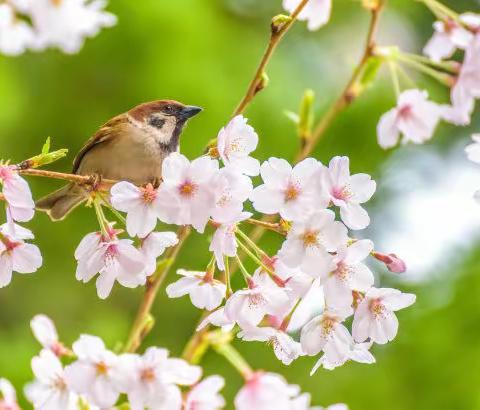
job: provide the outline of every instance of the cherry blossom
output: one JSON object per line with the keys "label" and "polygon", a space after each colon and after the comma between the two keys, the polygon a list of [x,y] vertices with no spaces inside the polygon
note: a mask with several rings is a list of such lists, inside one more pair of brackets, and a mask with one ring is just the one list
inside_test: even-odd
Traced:
{"label": "cherry blossom", "polygon": [[311,370],[310,375],[313,375],[318,369],[318,368],[322,367],[328,370],[332,370],[344,364],[349,360],[365,364],[371,364],[376,362],[375,357],[371,354],[369,350],[372,346],[372,342],[366,343],[354,343],[352,338],[352,342],[349,347],[349,353],[341,357],[340,356],[340,360],[334,361],[330,355],[323,354]]}
{"label": "cherry blossom", "polygon": [[224,256],[233,257],[237,255],[237,247],[238,247],[235,235],[237,222],[238,223],[249,218],[253,215],[247,212],[242,212],[231,219],[223,221],[216,229],[210,244],[209,250],[214,253],[217,265],[220,270],[225,270]]}
{"label": "cherry blossom", "polygon": [[249,281],[248,289],[237,290],[227,301],[225,307],[225,314],[228,320],[238,323],[243,328],[250,328],[258,325],[264,316],[267,314],[275,316],[281,316],[288,305],[288,296],[285,289],[279,287],[265,275],[257,272]]}
{"label": "cherry blossom", "polygon": [[213,179],[218,171],[218,162],[207,157],[201,157],[189,162],[187,158],[178,153],[171,153],[162,163],[162,173],[163,181],[158,191],[159,217],[163,222],[184,225],[190,224],[202,234],[210,216],[215,202],[214,186],[212,186]]}
{"label": "cherry blossom", "polygon": [[178,243],[178,238],[175,232],[152,232],[147,237],[142,240],[140,251],[145,258],[146,267],[144,271],[145,276],[150,276],[155,272],[157,263],[157,258],[165,252],[166,248],[174,246]]}
{"label": "cherry blossom", "polygon": [[0,409],[11,410],[21,410],[17,402],[17,398],[15,389],[11,383],[6,379],[0,377]]}
{"label": "cherry blossom", "polygon": [[288,295],[295,303],[298,298],[303,298],[310,288],[313,280],[312,276],[303,271],[299,268],[290,268],[284,263],[280,257],[276,256],[270,259],[269,264],[275,272],[276,275],[282,280],[289,290]]}
{"label": "cherry blossom", "polygon": [[246,341],[259,341],[266,342],[272,346],[276,356],[283,364],[287,365],[291,364],[293,360],[297,359],[302,353],[301,345],[285,332],[271,327],[255,327],[251,328],[246,328],[238,333],[238,337]]}
{"label": "cherry blossom", "polygon": [[57,331],[55,326],[53,322],[50,318],[42,314],[34,316],[30,323],[31,328],[34,336],[44,349],[51,350],[55,355],[60,356],[68,352],[59,340]]}
{"label": "cherry blossom", "polygon": [[127,212],[126,225],[127,231],[130,236],[136,236],[143,238],[154,230],[157,222],[157,211],[159,204],[157,191],[150,183],[145,187],[138,187],[131,183],[126,181],[122,181],[111,187],[111,202],[114,208],[123,212]]}
{"label": "cherry blossom", "polygon": [[225,407],[225,399],[218,392],[224,387],[225,383],[224,378],[214,375],[216,376],[209,376],[196,385],[188,392],[185,405],[184,410],[219,410]]}
{"label": "cherry blossom", "polygon": [[332,203],[340,208],[340,214],[343,221],[350,229],[358,230],[363,229],[369,225],[370,219],[367,212],[359,205],[370,200],[376,189],[376,184],[369,175],[361,173],[350,175],[349,164],[349,158],[336,156],[330,161],[328,169],[323,169],[321,173],[322,175],[321,184],[324,190],[328,192],[329,198]]}
{"label": "cherry blossom", "polygon": [[50,350],[43,349],[40,354],[32,359],[32,369],[35,376],[36,380],[25,387],[25,394],[28,399],[33,405],[35,409],[64,410],[77,410],[78,396],[70,391],[65,380],[64,370],[60,361],[56,355]]}
{"label": "cherry blossom", "polygon": [[[310,0],[305,6],[298,16],[297,18],[302,21],[307,21],[307,26],[309,30],[313,31],[318,29],[329,22],[332,5],[332,0]],[[284,9],[291,13],[297,8],[300,3],[300,0],[283,0],[283,5]]]}
{"label": "cherry blossom", "polygon": [[237,115],[225,127],[221,129],[217,137],[217,147],[219,155],[223,162],[226,166],[235,168],[239,172],[251,176],[256,176],[259,172],[259,161],[248,155],[256,149],[258,142],[258,136],[253,128],[247,124],[247,119],[241,115]]}
{"label": "cherry blossom", "polygon": [[332,310],[326,311],[322,314],[313,318],[302,328],[300,341],[303,351],[310,356],[314,356],[323,351],[326,360],[333,363],[344,362],[350,358],[350,348],[353,344],[353,340],[348,330],[341,322],[353,313],[351,308],[344,309]]}
{"label": "cherry blossom", "polygon": [[453,55],[457,48],[461,49],[465,49],[473,39],[474,35],[466,26],[473,28],[478,28],[480,25],[480,16],[471,13],[467,13],[459,16],[459,22],[449,19],[442,21],[436,21],[433,26],[435,31],[431,39],[429,40],[424,49],[424,54],[431,58],[433,61],[438,62]]}
{"label": "cherry blossom", "polygon": [[42,264],[42,257],[39,248],[35,245],[23,241],[34,238],[33,233],[27,229],[12,223],[6,223],[0,227],[0,288],[7,286],[11,281],[13,271],[23,274],[32,273],[38,270]]}
{"label": "cherry blossom", "polygon": [[372,256],[385,264],[388,270],[394,273],[402,273],[406,271],[406,265],[404,261],[396,255],[392,253],[390,254],[384,254],[376,251],[372,252]]}
{"label": "cherry blossom", "polygon": [[226,286],[221,282],[213,278],[213,272],[208,272],[188,271],[181,269],[176,272],[183,277],[177,281],[167,286],[166,290],[167,294],[170,298],[177,298],[189,294],[192,304],[198,308],[202,309],[206,309],[210,311],[216,308],[221,304],[226,292]]}
{"label": "cherry blossom", "polygon": [[373,249],[373,243],[369,240],[359,240],[349,246],[340,247],[333,259],[336,268],[327,273],[322,275],[322,283],[324,287],[325,298],[328,306],[339,307],[350,306],[353,300],[352,291],[366,292],[374,284],[374,276],[368,267],[362,262],[370,253]]}
{"label": "cherry blossom", "polygon": [[389,288],[371,288],[365,295],[364,299],[360,303],[355,312],[352,328],[353,338],[358,342],[363,342],[369,338],[374,342],[380,344],[384,344],[394,339],[398,330],[398,320],[394,312],[407,307],[414,303],[416,298],[414,294],[403,293],[398,290]]}
{"label": "cherry blossom", "polygon": [[281,217],[287,220],[299,220],[304,219],[306,215],[311,212],[314,207],[316,209],[328,206],[328,198],[320,198],[313,182],[317,176],[316,174],[322,165],[316,160],[312,158],[308,158],[302,161],[293,167],[284,159],[271,158],[262,164],[261,170],[261,174],[264,184],[259,186],[254,189],[251,198],[254,208],[258,211],[267,214],[274,214],[279,213]]}
{"label": "cherry blossom", "polygon": [[473,134],[472,137],[473,143],[469,144],[465,149],[465,151],[467,154],[468,159],[474,162],[479,163],[480,163],[480,134]]}
{"label": "cherry blossom", "polygon": [[79,339],[73,344],[73,350],[78,360],[67,366],[64,372],[64,377],[68,387],[75,393],[83,395],[95,405],[101,408],[109,408],[114,405],[118,398],[120,393],[118,386],[119,370],[119,359],[111,351],[107,350],[102,340],[96,336],[86,335],[81,335]]}
{"label": "cherry blossom", "polygon": [[235,322],[231,320],[225,315],[225,310],[223,306],[211,313],[203,319],[199,325],[196,330],[199,331],[206,327],[207,325],[211,324],[222,328],[222,331],[228,332],[228,331],[232,330],[235,325]]}
{"label": "cherry blossom", "polygon": [[305,221],[299,222],[294,222],[280,250],[278,255],[287,266],[292,267],[298,267],[303,263],[313,258],[322,257],[328,252],[334,252],[342,245],[347,244],[347,228],[340,222],[335,220],[335,214],[330,210],[321,210],[308,217]]}
{"label": "cherry blossom", "polygon": [[402,144],[410,142],[417,144],[421,144],[430,139],[433,135],[435,129],[444,111],[439,105],[428,100],[428,92],[416,89],[405,90],[398,98],[397,106],[383,115],[380,120],[377,127],[378,142],[381,147],[385,149],[393,147],[398,143],[401,134],[403,135]]}
{"label": "cherry blossom", "polygon": [[16,172],[14,166],[0,165],[0,182],[3,187],[2,192],[8,204],[10,214],[13,220],[21,222],[27,222],[33,218],[35,206],[30,189],[27,182]]}
{"label": "cherry blossom", "polygon": [[126,287],[136,287],[145,283],[146,278],[145,271],[146,265],[144,257],[140,251],[132,245],[132,241],[128,239],[118,239],[114,233],[110,238],[105,238],[98,233],[91,233],[84,237],[75,252],[75,257],[78,263],[76,274],[76,278],[86,283],[94,277],[96,273],[99,273],[96,283],[98,296],[103,299],[109,296],[115,281]]}
{"label": "cherry blossom", "polygon": [[0,4],[0,52],[6,55],[15,56],[23,53],[28,48],[29,48],[33,41],[34,33],[31,27],[26,23],[16,18],[14,9],[8,3]]}

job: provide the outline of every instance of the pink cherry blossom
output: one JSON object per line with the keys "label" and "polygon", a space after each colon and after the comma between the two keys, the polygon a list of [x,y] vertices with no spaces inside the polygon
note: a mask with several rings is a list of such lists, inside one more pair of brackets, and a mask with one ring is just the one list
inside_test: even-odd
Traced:
{"label": "pink cherry blossom", "polygon": [[298,267],[310,259],[324,256],[328,252],[334,252],[341,246],[347,243],[347,229],[341,222],[335,221],[335,214],[330,210],[321,210],[308,217],[305,221],[293,223],[285,241],[283,243],[278,255],[287,266],[292,267]]}
{"label": "pink cherry blossom", "polygon": [[480,134],[472,134],[472,139],[474,142],[468,145],[465,149],[465,151],[469,160],[478,163],[480,163]]}
{"label": "pink cherry blossom", "polygon": [[238,333],[238,337],[246,341],[259,341],[266,342],[272,346],[276,356],[283,364],[288,365],[290,364],[302,354],[301,345],[285,332],[271,327],[254,327],[250,328],[246,328]]}
{"label": "pink cherry blossom", "polygon": [[333,358],[337,361],[332,360],[331,355],[323,354],[311,370],[310,375],[315,374],[317,370],[321,367],[328,370],[333,370],[338,367],[343,365],[349,360],[365,364],[372,364],[376,362],[375,357],[371,354],[369,350],[372,346],[372,342],[366,343],[354,343],[352,338],[352,341],[349,347],[349,353],[340,357]]}
{"label": "pink cherry blossom", "polygon": [[15,389],[11,383],[6,379],[0,377],[0,409],[5,410],[21,410],[17,402],[17,398]]}
{"label": "pink cherry blossom", "polygon": [[225,399],[218,392],[224,387],[225,383],[224,379],[222,377],[214,375],[206,378],[196,385],[188,392],[184,410],[219,410],[225,407]]}
{"label": "pink cherry blossom", "polygon": [[32,273],[38,270],[42,264],[42,257],[39,248],[32,244],[24,242],[24,239],[33,239],[33,233],[27,229],[12,223],[3,224],[0,228],[0,288],[7,286],[11,281],[13,271],[23,274]]}
{"label": "pink cherry blossom", "polygon": [[158,191],[159,218],[164,222],[179,225],[191,225],[202,234],[215,204],[214,186],[212,186],[213,179],[218,171],[218,162],[207,157],[200,157],[191,162],[184,156],[178,153],[172,153],[163,161],[162,170],[163,181]]}
{"label": "pink cherry blossom", "polygon": [[353,338],[358,342],[363,342],[369,338],[374,342],[380,344],[384,344],[394,339],[398,330],[398,320],[394,312],[407,307],[414,303],[416,298],[414,294],[403,293],[398,290],[389,288],[371,288],[360,303],[355,312],[352,328]]}
{"label": "pink cherry blossom", "polygon": [[8,204],[11,217],[15,220],[21,222],[25,222],[30,220],[33,218],[35,206],[30,189],[27,182],[16,172],[14,166],[0,165],[0,182],[3,187],[2,192]]}
{"label": "pink cherry blossom", "polygon": [[236,323],[227,318],[224,307],[221,307],[214,311],[204,318],[198,326],[196,330],[199,331],[206,327],[208,325],[212,325],[216,326],[221,327],[222,331],[228,332],[228,331],[232,330]]}
{"label": "pink cherry blossom", "polygon": [[373,243],[369,240],[359,240],[347,247],[345,246],[339,249],[333,259],[336,267],[331,271],[322,275],[322,283],[324,287],[324,292],[327,306],[342,308],[340,307],[350,306],[353,300],[352,291],[366,292],[374,284],[374,276],[370,270],[362,261],[369,255],[373,248]]}
{"label": "pink cherry blossom", "polygon": [[[314,31],[327,24],[330,19],[332,4],[332,0],[310,0],[305,6],[298,16],[299,21],[307,21],[307,26],[309,30]],[[300,3],[300,0],[283,0],[283,8],[291,13],[297,8]]]}
{"label": "pink cherry blossom", "polygon": [[428,100],[428,92],[416,89],[405,90],[398,98],[397,106],[383,115],[378,123],[377,130],[378,142],[381,147],[385,149],[394,147],[398,142],[402,134],[402,145],[411,142],[417,144],[421,144],[432,138],[433,134],[443,112],[442,108],[439,105]]}
{"label": "pink cherry blossom", "polygon": [[56,356],[61,356],[67,353],[67,350],[59,340],[57,331],[55,326],[52,320],[48,316],[41,314],[37,315],[31,320],[30,325],[34,336],[44,349],[51,350]]}
{"label": "pink cherry blossom", "polygon": [[11,5],[3,2],[0,6],[0,52],[6,55],[15,56],[23,53],[33,42],[34,36],[34,32],[30,25],[25,22],[20,20],[16,17],[15,12]]}
{"label": "pink cherry blossom", "polygon": [[372,252],[372,256],[385,264],[388,270],[394,273],[404,273],[406,270],[406,265],[404,261],[396,255],[392,253],[390,254],[384,254],[376,251]]}
{"label": "pink cherry blossom", "polygon": [[321,165],[318,161],[312,158],[308,158],[302,161],[293,167],[284,159],[272,158],[262,164],[261,170],[261,174],[264,184],[255,188],[251,196],[254,208],[258,211],[267,214],[274,214],[279,213],[281,217],[287,220],[301,220],[315,209],[326,207],[328,203],[328,199],[320,196],[314,183]]}
{"label": "pink cherry blossom", "polygon": [[370,221],[368,213],[359,205],[370,200],[376,189],[376,184],[369,175],[361,173],[350,175],[349,164],[349,157],[336,157],[331,160],[328,169],[323,169],[321,173],[322,177],[321,184],[324,190],[328,192],[329,198],[332,203],[340,208],[340,214],[343,221],[350,229],[358,230],[363,229],[369,225]]}
{"label": "pink cherry blossom", "polygon": [[284,263],[280,257],[277,256],[270,259],[270,263],[269,263],[277,276],[282,280],[289,290],[288,295],[295,301],[299,298],[303,298],[310,288],[313,280],[312,276],[308,274],[299,268],[290,268]]}
{"label": "pink cherry blossom", "polygon": [[157,258],[165,252],[166,248],[174,246],[178,243],[178,238],[175,232],[153,232],[143,239],[141,244],[140,251],[144,258],[146,265],[144,272],[145,276],[150,276],[155,272],[157,265]]}
{"label": "pink cherry blossom", "polygon": [[247,124],[247,119],[241,115],[237,115],[223,128],[220,131],[217,138],[217,148],[220,156],[225,166],[234,168],[239,172],[250,176],[254,176],[258,175],[259,169],[259,164],[258,160],[248,155],[256,149],[258,142],[258,136],[253,128]]}
{"label": "pink cherry blossom", "polygon": [[64,370],[62,364],[56,355],[51,350],[43,349],[40,354],[32,359],[32,369],[35,376],[36,380],[26,386],[25,393],[28,399],[33,405],[35,409],[64,410],[77,410],[78,395],[69,390],[65,378]]}
{"label": "pink cherry blossom", "polygon": [[110,408],[115,404],[119,396],[120,392],[118,385],[119,371],[119,361],[118,357],[106,348],[102,340],[96,336],[82,335],[73,345],[73,350],[78,359],[75,362],[67,366],[64,371],[64,377],[68,387],[72,391],[78,394],[84,395],[89,401],[101,408]]}
{"label": "pink cherry blossom", "polygon": [[209,272],[188,271],[181,269],[176,272],[183,277],[177,281],[167,286],[166,290],[167,294],[170,298],[177,298],[189,294],[192,304],[200,309],[206,309],[210,311],[215,309],[221,304],[226,292],[226,286],[221,282],[213,278],[213,274]]}
{"label": "pink cherry blossom", "polygon": [[111,202],[114,208],[123,212],[127,212],[126,224],[127,231],[130,236],[136,236],[143,238],[155,229],[157,221],[159,203],[157,190],[150,184],[145,187],[138,187],[131,183],[126,181],[122,181],[111,187]]}
{"label": "pink cherry blossom", "polygon": [[78,263],[76,274],[76,278],[86,283],[99,273],[96,283],[98,296],[103,299],[109,296],[115,281],[126,287],[136,287],[145,283],[146,279],[145,269],[146,267],[145,259],[141,252],[132,245],[132,241],[128,239],[118,239],[115,234],[108,238],[103,237],[100,233],[91,233],[84,237],[75,252],[75,257]]}

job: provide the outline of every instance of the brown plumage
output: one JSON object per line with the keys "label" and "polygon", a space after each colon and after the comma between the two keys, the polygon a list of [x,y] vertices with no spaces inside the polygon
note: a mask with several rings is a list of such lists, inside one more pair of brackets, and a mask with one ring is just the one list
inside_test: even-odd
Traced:
{"label": "brown plumage", "polygon": [[[98,175],[106,179],[125,180],[141,185],[160,180],[163,159],[171,153],[179,149],[179,140],[182,129],[188,119],[201,111],[198,107],[184,105],[174,100],[160,100],[138,105],[127,112],[111,119],[98,130],[86,143],[74,159],[73,168],[73,173],[81,175]],[[53,220],[63,219],[70,211],[87,199],[88,194],[81,186],[72,183],[41,199],[36,203],[37,209],[46,211]]]}

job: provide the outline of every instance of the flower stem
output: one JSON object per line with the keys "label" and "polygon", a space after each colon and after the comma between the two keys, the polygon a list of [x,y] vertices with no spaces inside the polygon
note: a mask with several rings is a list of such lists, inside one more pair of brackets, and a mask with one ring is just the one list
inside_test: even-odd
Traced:
{"label": "flower stem", "polygon": [[93,201],[93,203],[97,219],[99,223],[102,234],[105,238],[109,238],[110,237],[109,233],[109,229],[108,222],[104,214],[101,203],[100,202],[96,197]]}
{"label": "flower stem", "polygon": [[240,236],[241,236],[244,241],[256,252],[259,257],[263,257],[268,255],[253,241],[243,232],[239,229],[237,229],[236,233]]}
{"label": "flower stem", "polygon": [[226,292],[226,296],[227,298],[233,293],[231,285],[230,271],[229,264],[229,257],[225,256],[225,262],[224,260],[225,268],[225,276]]}
{"label": "flower stem", "polygon": [[250,251],[251,250],[237,238],[237,242],[246,254],[258,265],[264,270],[273,276],[276,276],[275,272],[270,268],[264,264],[261,260]]}
{"label": "flower stem", "polygon": [[97,193],[102,200],[102,202],[113,215],[125,226],[126,226],[126,218],[109,203],[101,193]]}
{"label": "flower stem", "polygon": [[241,354],[229,343],[220,343],[218,344],[212,344],[212,346],[216,352],[223,356],[242,376],[246,381],[250,378],[253,373],[253,371],[251,367]]}
{"label": "flower stem", "polygon": [[241,272],[243,272],[242,273],[247,284],[250,284],[252,279],[251,275],[249,274],[247,270],[238,256],[237,255],[236,259]]}

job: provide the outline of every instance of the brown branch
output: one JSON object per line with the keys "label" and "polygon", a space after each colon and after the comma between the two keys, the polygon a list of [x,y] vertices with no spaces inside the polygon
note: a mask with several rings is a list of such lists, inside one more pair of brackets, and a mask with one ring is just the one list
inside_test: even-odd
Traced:
{"label": "brown branch", "polygon": [[268,64],[278,44],[293,24],[309,0],[302,0],[290,16],[284,21],[278,21],[274,18],[271,25],[271,33],[270,40],[257,68],[253,78],[250,83],[245,94],[233,113],[234,116],[242,113],[258,92],[264,88],[265,84],[264,76],[266,67]]}

